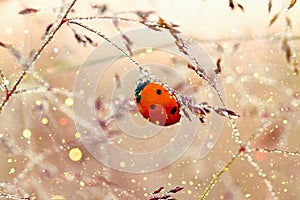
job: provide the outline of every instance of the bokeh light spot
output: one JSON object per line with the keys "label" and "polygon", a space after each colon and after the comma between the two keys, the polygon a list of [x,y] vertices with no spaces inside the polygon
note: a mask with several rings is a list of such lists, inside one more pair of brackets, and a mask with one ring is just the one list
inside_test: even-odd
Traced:
{"label": "bokeh light spot", "polygon": [[23,137],[29,139],[30,139],[32,133],[31,132],[29,129],[24,129],[23,132]]}
{"label": "bokeh light spot", "polygon": [[82,153],[80,149],[78,148],[72,148],[69,152],[69,157],[72,161],[76,161],[75,162],[80,160],[82,157]]}
{"label": "bokeh light spot", "polygon": [[266,158],[266,154],[265,153],[260,151],[256,151],[255,156],[255,157],[258,161],[262,161]]}
{"label": "bokeh light spot", "polygon": [[62,118],[59,119],[59,124],[62,126],[66,126],[68,122],[67,118],[62,117]]}
{"label": "bokeh light spot", "polygon": [[66,106],[70,107],[73,106],[73,98],[66,98],[64,102]]}

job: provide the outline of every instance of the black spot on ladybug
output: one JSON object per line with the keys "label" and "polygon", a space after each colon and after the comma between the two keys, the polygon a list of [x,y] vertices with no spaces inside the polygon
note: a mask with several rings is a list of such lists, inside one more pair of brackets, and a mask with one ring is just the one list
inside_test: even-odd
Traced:
{"label": "black spot on ladybug", "polygon": [[171,109],[170,114],[174,115],[176,112],[177,110],[177,106],[176,108],[175,106]]}
{"label": "black spot on ladybug", "polygon": [[154,105],[153,103],[150,107],[151,110],[154,110],[156,107],[155,103]]}
{"label": "black spot on ladybug", "polygon": [[162,92],[159,88],[156,92],[157,95],[161,95],[162,93]]}

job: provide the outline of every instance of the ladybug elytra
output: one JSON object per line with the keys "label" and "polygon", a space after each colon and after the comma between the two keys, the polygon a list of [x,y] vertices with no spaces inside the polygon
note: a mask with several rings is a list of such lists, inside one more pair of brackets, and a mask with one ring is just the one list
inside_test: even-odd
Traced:
{"label": "ladybug elytra", "polygon": [[181,116],[179,112],[180,112],[180,107],[178,103],[172,95],[163,87],[159,84],[147,81],[138,85],[135,90],[136,101],[139,111],[143,116],[146,119],[152,123],[162,126],[168,126],[176,123],[180,120]]}

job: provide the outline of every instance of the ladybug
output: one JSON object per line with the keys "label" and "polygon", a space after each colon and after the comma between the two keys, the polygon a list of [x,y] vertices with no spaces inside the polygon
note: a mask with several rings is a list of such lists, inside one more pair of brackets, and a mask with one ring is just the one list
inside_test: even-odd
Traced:
{"label": "ladybug", "polygon": [[153,82],[147,81],[148,82],[141,83],[136,87],[135,92],[136,101],[139,111],[143,116],[146,119],[150,122],[162,126],[167,126],[172,125],[176,123],[180,120],[181,116],[179,112],[180,112],[180,107],[178,103],[175,99],[165,88],[158,84]]}

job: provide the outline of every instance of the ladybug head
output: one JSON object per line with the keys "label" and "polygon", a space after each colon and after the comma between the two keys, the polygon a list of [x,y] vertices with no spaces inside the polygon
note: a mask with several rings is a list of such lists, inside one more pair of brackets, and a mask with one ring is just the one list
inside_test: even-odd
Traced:
{"label": "ladybug head", "polygon": [[149,79],[148,81],[140,83],[136,86],[135,92],[136,102],[139,103],[141,98],[140,93],[145,86],[150,83]]}

